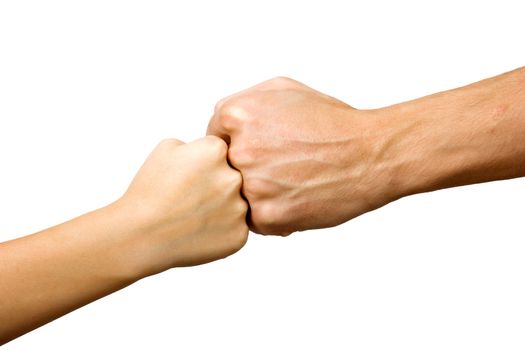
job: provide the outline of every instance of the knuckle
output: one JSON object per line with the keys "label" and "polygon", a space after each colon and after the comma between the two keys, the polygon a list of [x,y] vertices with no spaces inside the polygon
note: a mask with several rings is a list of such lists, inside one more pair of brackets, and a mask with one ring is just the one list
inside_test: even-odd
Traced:
{"label": "knuckle", "polygon": [[249,231],[248,227],[245,222],[244,222],[240,224],[238,229],[234,230],[232,234],[232,240],[234,244],[238,247],[238,249],[242,248],[246,243],[248,239]]}
{"label": "knuckle", "polygon": [[252,150],[248,148],[243,146],[237,142],[237,143],[230,148],[228,152],[229,158],[233,165],[241,167],[250,165],[254,163],[256,158]]}
{"label": "knuckle", "polygon": [[237,187],[239,188],[241,187],[243,183],[243,179],[242,174],[238,171],[232,169],[232,176],[231,174],[233,184]]}
{"label": "knuckle", "polygon": [[215,104],[214,108],[214,112],[216,113],[220,111],[224,103],[226,102],[227,98],[224,98],[220,100]]}
{"label": "knuckle", "polygon": [[225,165],[226,168],[224,172],[223,181],[226,188],[230,189],[235,192],[239,192],[243,182],[242,176],[240,172],[229,167],[229,166]]}
{"label": "knuckle", "polygon": [[285,76],[276,76],[268,81],[269,85],[270,85],[276,88],[286,88],[294,86],[296,84],[295,80]]}
{"label": "knuckle", "polygon": [[290,78],[285,76],[277,76],[273,78],[272,77],[272,81],[280,83],[288,83],[294,81]]}
{"label": "knuckle", "polygon": [[227,165],[218,164],[214,159],[211,172],[213,173],[212,177],[213,181],[208,184],[213,189],[216,194],[220,195],[222,201],[223,209],[231,213],[235,207],[235,201],[241,198],[240,195],[242,185],[242,181],[240,184],[237,175],[233,175],[233,171],[227,167]]}
{"label": "knuckle", "polygon": [[159,144],[160,147],[172,147],[177,145],[181,143],[180,142],[174,139],[168,138],[164,138],[166,139],[161,140]]}
{"label": "knuckle", "polygon": [[223,158],[225,158],[228,151],[228,146],[224,140],[216,136],[210,135],[209,135],[204,138],[205,142],[207,142],[207,147],[211,150],[213,155]]}
{"label": "knuckle", "polygon": [[277,216],[276,218],[277,211],[274,204],[267,202],[262,202],[260,201],[253,204],[251,208],[251,217],[253,221],[259,225],[270,226],[276,222]]}
{"label": "knuckle", "polygon": [[248,119],[250,115],[249,111],[247,107],[249,96],[242,96],[244,97],[232,98],[224,102],[216,113],[217,113],[221,125],[227,129],[235,128],[238,124]]}
{"label": "knuckle", "polygon": [[248,212],[249,206],[247,202],[245,200],[241,199],[237,202],[236,208],[235,208],[237,212],[243,216],[246,216],[247,212]]}
{"label": "knuckle", "polygon": [[251,211],[249,221],[254,231],[265,235],[273,235],[286,236],[293,232],[287,228],[286,216],[282,208],[272,202],[263,202],[261,203],[256,203],[251,206]]}
{"label": "knuckle", "polygon": [[268,191],[265,191],[266,186],[264,185],[264,181],[256,178],[244,178],[243,180],[242,191],[243,195],[249,200],[254,200],[259,199],[268,194]]}

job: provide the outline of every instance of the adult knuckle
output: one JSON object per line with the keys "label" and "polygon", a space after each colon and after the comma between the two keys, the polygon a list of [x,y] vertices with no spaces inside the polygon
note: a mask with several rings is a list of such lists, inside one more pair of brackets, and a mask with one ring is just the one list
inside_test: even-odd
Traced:
{"label": "adult knuckle", "polygon": [[276,222],[276,215],[275,215],[277,211],[273,203],[259,201],[253,204],[251,208],[251,215],[252,219],[260,225],[266,226],[271,225]]}
{"label": "adult knuckle", "polygon": [[264,181],[256,178],[244,178],[243,181],[242,192],[245,197],[249,200],[254,200],[259,199],[264,196],[265,192],[265,188]]}
{"label": "adult knuckle", "polygon": [[248,219],[253,230],[256,232],[267,235],[271,235],[288,236],[292,231],[289,227],[289,223],[287,220],[287,216],[288,216],[280,205],[274,202],[269,202],[265,201],[260,203],[256,202],[251,207],[250,217]]}
{"label": "adult knuckle", "polygon": [[246,147],[241,143],[237,142],[229,148],[228,154],[230,161],[236,166],[242,167],[247,166],[254,163],[256,158],[253,151],[250,148]]}
{"label": "adult knuckle", "polygon": [[238,123],[248,120],[250,115],[248,107],[250,103],[250,96],[240,96],[242,97],[232,98],[224,102],[217,113],[220,121],[225,128],[238,126]]}
{"label": "adult knuckle", "polygon": [[214,109],[215,113],[219,112],[224,104],[228,99],[229,98],[224,98],[222,99],[221,99],[217,102],[216,103],[214,107]]}

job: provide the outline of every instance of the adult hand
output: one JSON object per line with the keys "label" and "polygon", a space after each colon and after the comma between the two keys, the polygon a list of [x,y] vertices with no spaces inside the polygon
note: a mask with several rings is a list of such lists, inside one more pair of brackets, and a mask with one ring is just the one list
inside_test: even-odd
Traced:
{"label": "adult hand", "polygon": [[237,251],[245,244],[248,234],[246,220],[247,204],[240,194],[242,179],[240,173],[229,166],[226,159],[227,145],[222,139],[212,136],[209,136],[187,144],[174,140],[166,140],[160,143],[147,159],[122,198],[119,204],[137,217],[141,228],[131,241],[134,261],[147,270],[146,274],[156,273],[172,267],[200,264],[223,258]]}
{"label": "adult hand", "polygon": [[381,121],[372,111],[359,111],[342,102],[288,78],[275,78],[222,100],[216,106],[215,113],[208,126],[208,134],[219,136],[230,143],[228,157],[232,166],[241,171],[244,182],[242,192],[249,202],[251,210],[249,221],[251,229],[258,233],[286,235],[293,231],[334,226],[387,203],[396,197],[388,186],[389,178],[376,160],[381,157],[382,136],[374,126]]}

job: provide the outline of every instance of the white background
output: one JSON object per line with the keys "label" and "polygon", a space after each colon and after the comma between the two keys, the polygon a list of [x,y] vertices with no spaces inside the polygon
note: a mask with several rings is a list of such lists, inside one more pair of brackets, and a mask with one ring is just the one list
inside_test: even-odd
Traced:
{"label": "white background", "polygon": [[[479,80],[525,65],[525,20],[520,1],[413,1],[324,1],[310,2],[186,1],[0,1],[0,241],[40,230],[111,202],[123,193],[142,161],[161,138],[174,137],[189,141],[203,135],[216,100],[279,74],[289,76],[362,109],[380,107]],[[204,266],[172,270],[147,279],[70,314],[6,345],[4,349],[523,349],[525,345],[525,242],[523,216],[525,180],[520,179],[453,189],[406,198],[333,229],[304,232],[284,238],[251,235],[246,248],[230,258]]]}

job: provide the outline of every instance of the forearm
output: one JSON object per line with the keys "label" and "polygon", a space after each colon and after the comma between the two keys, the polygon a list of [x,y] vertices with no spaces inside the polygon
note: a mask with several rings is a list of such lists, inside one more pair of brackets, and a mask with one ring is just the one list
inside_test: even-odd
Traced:
{"label": "forearm", "polygon": [[230,163],[243,174],[243,194],[250,204],[249,221],[253,230],[260,233],[286,235],[294,231],[335,226],[404,196],[437,189],[494,180],[525,176],[525,68],[462,88],[377,110],[358,110],[338,100],[291,79],[279,77],[264,82],[218,102],[207,133],[219,136],[230,143],[228,155]]}
{"label": "forearm", "polygon": [[152,152],[135,177],[125,194],[113,204],[36,234],[0,244],[0,345],[73,310],[122,288],[142,278],[174,267],[198,265],[224,258],[240,249],[246,242],[248,235],[246,221],[247,204],[240,195],[242,179],[239,173],[230,168],[226,160],[227,146],[221,139],[209,136],[188,144],[172,139],[164,140]]}
{"label": "forearm", "polygon": [[387,137],[383,137],[377,148],[377,163],[390,174],[390,185],[397,190],[396,197],[450,187],[525,176],[525,69],[523,68],[461,88],[440,93],[390,107],[378,111],[382,131],[386,131]]}
{"label": "forearm", "polygon": [[127,217],[124,211],[120,210],[117,203],[87,214],[60,225],[29,236],[0,244],[0,344],[8,341],[84,305],[133,283],[139,276],[137,271],[133,271],[134,266],[127,266],[126,256],[123,252],[130,246],[125,237],[130,237],[133,229],[132,218]]}

